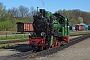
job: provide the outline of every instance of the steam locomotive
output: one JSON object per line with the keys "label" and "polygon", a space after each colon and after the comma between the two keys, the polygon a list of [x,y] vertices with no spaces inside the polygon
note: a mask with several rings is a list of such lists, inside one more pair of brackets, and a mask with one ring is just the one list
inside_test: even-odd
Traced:
{"label": "steam locomotive", "polygon": [[69,43],[70,39],[69,38],[70,34],[69,25],[68,18],[65,17],[57,13],[52,14],[51,12],[47,11],[44,9],[39,9],[39,11],[37,10],[38,11],[36,15],[33,16],[33,20],[34,19],[32,26],[33,25],[34,30],[29,33],[29,46],[34,50],[42,50],[56,47],[57,46],[64,45],[64,43]]}

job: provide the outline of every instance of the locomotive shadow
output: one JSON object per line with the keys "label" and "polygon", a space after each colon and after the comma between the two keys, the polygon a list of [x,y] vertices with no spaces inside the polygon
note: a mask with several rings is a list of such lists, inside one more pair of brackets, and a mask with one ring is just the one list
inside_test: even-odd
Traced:
{"label": "locomotive shadow", "polygon": [[31,49],[28,44],[19,44],[15,47],[9,48],[13,50],[12,51],[14,50],[20,52],[24,52],[31,51]]}
{"label": "locomotive shadow", "polygon": [[18,44],[18,46],[14,48],[16,51],[25,52],[32,50],[31,49],[28,44]]}

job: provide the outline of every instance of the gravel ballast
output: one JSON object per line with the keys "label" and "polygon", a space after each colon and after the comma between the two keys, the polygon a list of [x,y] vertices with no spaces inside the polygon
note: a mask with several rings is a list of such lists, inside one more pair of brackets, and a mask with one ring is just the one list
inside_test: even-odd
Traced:
{"label": "gravel ballast", "polygon": [[90,60],[90,38],[89,38],[85,40],[76,44],[64,49],[65,50],[59,51],[59,52],[49,56],[37,58],[34,59],[37,60]]}

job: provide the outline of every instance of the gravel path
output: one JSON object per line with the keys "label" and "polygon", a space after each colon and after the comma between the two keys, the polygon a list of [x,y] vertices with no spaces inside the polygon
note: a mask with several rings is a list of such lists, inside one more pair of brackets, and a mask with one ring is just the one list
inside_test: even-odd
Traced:
{"label": "gravel path", "polygon": [[69,47],[61,51],[59,51],[59,52],[49,56],[37,58],[34,59],[37,60],[90,60],[90,38],[89,38],[85,40],[76,44]]}
{"label": "gravel path", "polygon": [[0,58],[2,56],[6,56],[18,53],[24,52],[29,50],[28,42],[21,42],[17,43],[10,43],[13,44],[18,44],[18,47],[10,49],[0,49]]}
{"label": "gravel path", "polygon": [[19,53],[19,52],[13,49],[1,49],[0,52],[0,58],[2,56],[6,56],[14,54]]}

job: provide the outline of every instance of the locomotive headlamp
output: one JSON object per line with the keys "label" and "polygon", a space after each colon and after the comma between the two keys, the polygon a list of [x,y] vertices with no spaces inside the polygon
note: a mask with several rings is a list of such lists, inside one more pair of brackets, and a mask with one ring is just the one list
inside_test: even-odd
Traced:
{"label": "locomotive headlamp", "polygon": [[30,31],[29,36],[33,36],[33,32],[31,32]]}
{"label": "locomotive headlamp", "polygon": [[67,21],[67,18],[64,19]]}
{"label": "locomotive headlamp", "polygon": [[47,34],[45,32],[41,32],[41,36],[45,36]]}

